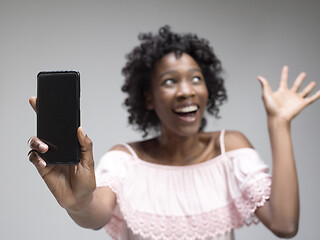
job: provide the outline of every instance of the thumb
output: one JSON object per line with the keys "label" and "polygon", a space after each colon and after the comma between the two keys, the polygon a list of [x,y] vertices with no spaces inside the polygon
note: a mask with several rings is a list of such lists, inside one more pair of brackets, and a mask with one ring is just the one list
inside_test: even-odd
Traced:
{"label": "thumb", "polygon": [[37,103],[37,97],[30,97],[29,99],[29,103],[35,112],[37,112],[37,105],[36,107]]}
{"label": "thumb", "polygon": [[261,76],[257,76],[257,78],[261,84],[262,86],[262,91],[263,95],[266,95],[272,92],[272,90],[269,83],[265,78]]}
{"label": "thumb", "polygon": [[80,163],[91,168],[91,167],[93,168],[94,167],[93,152],[93,143],[89,137],[87,135],[82,127],[80,126],[77,131],[79,143],[80,143],[81,149]]}

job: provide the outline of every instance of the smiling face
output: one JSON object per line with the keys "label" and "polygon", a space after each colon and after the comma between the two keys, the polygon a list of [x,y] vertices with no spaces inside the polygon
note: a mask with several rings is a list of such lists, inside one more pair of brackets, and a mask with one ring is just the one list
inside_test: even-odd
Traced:
{"label": "smiling face", "polygon": [[182,54],[181,57],[177,58],[174,53],[169,53],[159,60],[154,66],[151,79],[151,91],[146,93],[146,105],[149,110],[153,109],[156,113],[160,120],[163,132],[172,133],[181,136],[191,136],[198,133],[202,120],[203,114],[205,110],[208,98],[208,92],[203,75],[199,66],[191,56],[185,53]]}

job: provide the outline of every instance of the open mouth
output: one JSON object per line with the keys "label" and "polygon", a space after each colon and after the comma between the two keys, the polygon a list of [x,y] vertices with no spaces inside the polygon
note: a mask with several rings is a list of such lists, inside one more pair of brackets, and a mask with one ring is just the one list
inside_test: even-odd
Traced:
{"label": "open mouth", "polygon": [[193,104],[194,105],[191,105],[180,107],[173,109],[173,112],[182,120],[187,122],[191,122],[195,121],[197,117],[197,113],[199,108],[197,105]]}

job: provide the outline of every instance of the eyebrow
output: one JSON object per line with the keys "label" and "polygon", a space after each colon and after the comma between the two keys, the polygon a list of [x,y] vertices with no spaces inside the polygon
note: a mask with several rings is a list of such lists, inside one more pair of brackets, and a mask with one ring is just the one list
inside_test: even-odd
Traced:
{"label": "eyebrow", "polygon": [[[160,73],[159,79],[161,79],[164,75],[172,73],[174,73],[177,71],[175,70],[169,70],[165,72],[161,74]],[[202,73],[201,69],[197,68],[192,68],[187,71],[189,72],[198,72]]]}

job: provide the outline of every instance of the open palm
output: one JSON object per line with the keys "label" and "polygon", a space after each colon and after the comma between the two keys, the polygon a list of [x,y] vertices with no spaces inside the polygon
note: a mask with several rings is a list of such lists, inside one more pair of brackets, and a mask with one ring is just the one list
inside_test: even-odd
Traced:
{"label": "open palm", "polygon": [[307,74],[301,72],[296,79],[293,85],[289,90],[288,85],[288,67],[284,66],[282,70],[280,82],[279,87],[277,91],[273,92],[268,81],[264,77],[258,76],[258,80],[261,82],[263,90],[263,99],[266,110],[269,117],[274,117],[279,118],[287,122],[289,122],[300,112],[307,106],[313,102],[320,98],[320,91],[317,91],[314,95],[308,96],[317,84],[314,81],[309,83],[302,91],[298,92],[298,91],[304,80]]}

